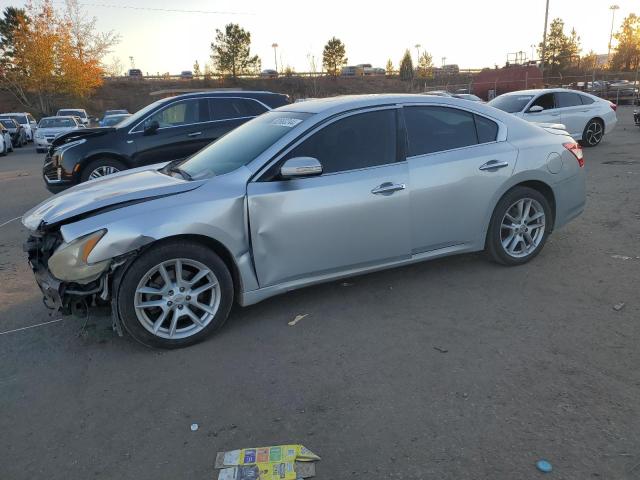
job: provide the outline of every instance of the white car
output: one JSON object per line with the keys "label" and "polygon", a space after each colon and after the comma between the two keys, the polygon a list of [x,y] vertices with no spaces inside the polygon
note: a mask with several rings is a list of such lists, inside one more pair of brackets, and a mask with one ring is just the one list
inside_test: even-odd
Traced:
{"label": "white car", "polygon": [[16,120],[25,129],[25,133],[28,141],[34,141],[35,132],[37,127],[37,123],[34,117],[30,113],[26,112],[13,112],[11,113],[0,113],[0,117],[12,118]]}
{"label": "white car", "polygon": [[58,135],[82,128],[85,128],[75,116],[56,116],[42,118],[39,122],[35,137],[36,151],[39,153],[46,152],[50,144]]}
{"label": "white car", "polygon": [[74,108],[70,109],[61,109],[57,111],[56,116],[76,116],[80,118],[83,125],[87,126],[89,123],[89,118],[86,110],[78,108]]}
{"label": "white car", "polygon": [[0,156],[5,156],[9,152],[13,152],[13,147],[9,131],[0,124],[1,131],[0,132]]}
{"label": "white car", "polygon": [[501,95],[490,101],[488,105],[513,114],[533,123],[563,124],[570,135],[587,147],[592,147],[598,145],[605,134],[609,133],[617,124],[616,105],[609,101],[587,93],[568,89],[557,88],[552,89],[522,90]]}

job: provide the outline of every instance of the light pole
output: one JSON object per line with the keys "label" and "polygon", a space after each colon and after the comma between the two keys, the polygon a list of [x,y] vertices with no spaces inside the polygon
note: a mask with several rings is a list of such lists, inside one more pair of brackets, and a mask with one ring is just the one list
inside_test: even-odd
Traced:
{"label": "light pole", "polygon": [[543,76],[544,74],[544,69],[546,49],[546,40],[547,32],[548,18],[549,4],[549,0],[546,0],[545,18],[544,23],[543,39],[541,53],[541,59],[540,66]]}
{"label": "light pole", "polygon": [[276,73],[278,73],[277,56],[277,49],[279,45],[277,43],[273,43],[272,46],[272,47],[274,50],[274,55],[275,69]]}
{"label": "light pole", "polygon": [[446,58],[448,57],[441,57],[442,63],[442,67],[444,67],[446,62]]}
{"label": "light pole", "polygon": [[420,59],[420,50],[421,46],[420,44],[416,44],[414,47],[416,48],[417,53],[417,57],[416,66],[419,63]]}
{"label": "light pole", "polygon": [[620,8],[618,5],[614,4],[609,7],[612,13],[612,18],[610,36],[608,47],[607,63],[609,63],[610,53],[612,45],[612,40],[614,25],[615,11],[619,9]]}
{"label": "light pole", "polygon": [[532,53],[530,61],[531,59],[531,61],[535,60],[535,50],[536,46],[537,45],[533,44],[529,47],[531,47],[531,51]]}

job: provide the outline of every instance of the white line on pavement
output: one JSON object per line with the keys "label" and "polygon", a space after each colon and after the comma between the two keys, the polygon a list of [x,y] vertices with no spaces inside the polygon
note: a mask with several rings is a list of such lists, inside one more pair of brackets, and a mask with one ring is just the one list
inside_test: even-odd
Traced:
{"label": "white line on pavement", "polygon": [[1,224],[0,223],[0,227],[2,227],[12,222],[21,218],[23,216],[19,216],[5,222]]}
{"label": "white line on pavement", "polygon": [[3,332],[0,332],[0,335],[4,335],[6,334],[13,333],[29,329],[46,325],[59,322],[63,320],[64,319],[57,319],[50,321],[41,323],[29,326],[11,330]]}

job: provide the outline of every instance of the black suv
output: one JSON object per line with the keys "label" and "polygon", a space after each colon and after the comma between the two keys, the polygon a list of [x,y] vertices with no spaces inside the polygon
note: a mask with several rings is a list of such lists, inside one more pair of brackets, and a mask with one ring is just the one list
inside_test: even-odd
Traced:
{"label": "black suv", "polygon": [[269,92],[231,91],[214,91],[187,94],[163,99],[149,105],[113,127],[76,130],[60,136],[53,141],[46,156],[43,168],[43,176],[48,190],[55,193],[79,183],[123,170],[140,166],[186,158],[221,136],[263,112],[289,103],[288,96]]}

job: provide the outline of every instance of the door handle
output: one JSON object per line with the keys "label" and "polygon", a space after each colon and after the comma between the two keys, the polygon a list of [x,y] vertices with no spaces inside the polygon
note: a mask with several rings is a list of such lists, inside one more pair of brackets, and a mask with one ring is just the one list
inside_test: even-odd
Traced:
{"label": "door handle", "polygon": [[509,163],[505,161],[502,162],[494,160],[490,160],[492,161],[487,162],[479,167],[479,169],[484,171],[487,170],[495,170],[509,166]]}
{"label": "door handle", "polygon": [[203,132],[193,132],[186,135],[189,137],[195,137],[203,134],[201,133]]}
{"label": "door handle", "polygon": [[385,182],[371,190],[371,194],[382,195],[390,195],[396,191],[402,190],[406,189],[406,184],[396,184],[389,182]]}

